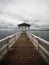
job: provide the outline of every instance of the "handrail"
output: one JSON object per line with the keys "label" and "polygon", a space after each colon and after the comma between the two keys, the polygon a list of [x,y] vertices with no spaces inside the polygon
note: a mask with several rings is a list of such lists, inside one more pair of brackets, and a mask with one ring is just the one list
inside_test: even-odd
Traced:
{"label": "handrail", "polygon": [[33,34],[29,32],[27,32],[27,34],[30,39],[34,45],[37,51],[38,50],[39,51],[45,60],[49,63],[49,42]]}
{"label": "handrail", "polygon": [[3,58],[4,54],[10,50],[12,45],[14,44],[21,34],[21,32],[17,33],[16,33],[7,37],[0,40],[0,59]]}

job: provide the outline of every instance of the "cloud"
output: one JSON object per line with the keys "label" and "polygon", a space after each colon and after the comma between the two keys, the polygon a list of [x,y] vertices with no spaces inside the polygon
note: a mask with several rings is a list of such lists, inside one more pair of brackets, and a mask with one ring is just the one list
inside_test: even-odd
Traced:
{"label": "cloud", "polygon": [[47,26],[49,23],[49,0],[0,0],[0,22],[3,22],[1,21],[6,22],[7,22],[15,24],[15,23],[18,24],[24,22],[24,21],[31,24],[32,25],[32,29],[33,27],[36,28],[43,28],[44,25],[45,28],[49,27],[49,26]]}

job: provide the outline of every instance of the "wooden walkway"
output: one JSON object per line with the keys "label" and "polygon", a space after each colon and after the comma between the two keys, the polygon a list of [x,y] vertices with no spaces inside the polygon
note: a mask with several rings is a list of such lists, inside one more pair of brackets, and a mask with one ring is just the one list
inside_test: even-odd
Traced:
{"label": "wooden walkway", "polygon": [[36,49],[35,51],[35,48],[31,41],[30,40],[27,36],[27,34],[21,34],[21,35],[13,46],[12,46],[10,51],[6,54],[2,60],[1,59],[0,65],[48,65],[46,63],[40,54]]}

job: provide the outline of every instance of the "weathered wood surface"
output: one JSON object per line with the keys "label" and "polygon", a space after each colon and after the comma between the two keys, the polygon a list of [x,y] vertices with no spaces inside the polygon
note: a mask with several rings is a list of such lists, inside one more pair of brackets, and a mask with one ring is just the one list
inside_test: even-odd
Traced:
{"label": "weathered wood surface", "polygon": [[30,40],[27,36],[27,34],[23,34],[25,33],[21,34],[21,35],[16,42],[11,48],[9,52],[8,50],[8,52],[1,61],[0,64],[1,65],[48,65],[46,63],[40,54],[35,48],[31,41]]}

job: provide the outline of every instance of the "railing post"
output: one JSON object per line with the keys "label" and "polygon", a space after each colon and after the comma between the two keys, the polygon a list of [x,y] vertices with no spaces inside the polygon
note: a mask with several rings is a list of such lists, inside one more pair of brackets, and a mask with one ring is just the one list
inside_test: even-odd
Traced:
{"label": "railing post", "polygon": [[39,48],[40,40],[38,38],[38,51],[40,51],[40,46]]}
{"label": "railing post", "polygon": [[39,40],[40,39],[36,38],[37,44],[37,49],[39,52]]}
{"label": "railing post", "polygon": [[7,41],[7,51],[9,51],[9,39],[11,38],[8,38]]}
{"label": "railing post", "polygon": [[15,43],[16,41],[16,34],[15,36]]}

